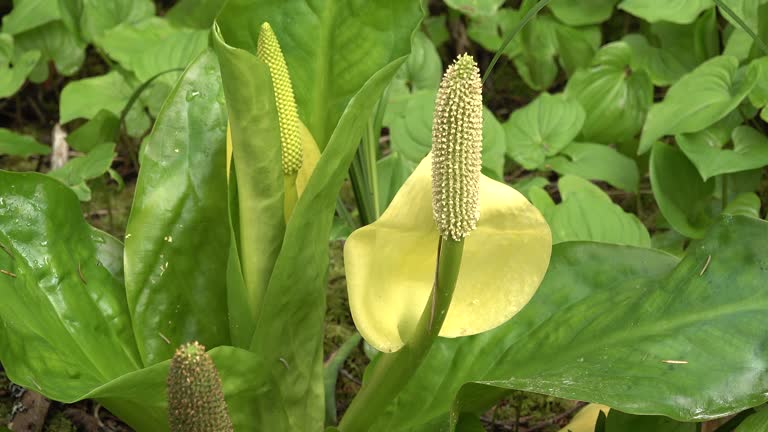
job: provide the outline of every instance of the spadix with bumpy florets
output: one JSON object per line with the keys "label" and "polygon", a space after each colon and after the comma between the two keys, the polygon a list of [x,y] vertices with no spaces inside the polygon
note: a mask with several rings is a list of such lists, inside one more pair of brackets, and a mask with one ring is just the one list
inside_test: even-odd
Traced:
{"label": "spadix with bumpy florets", "polygon": [[262,26],[258,37],[257,56],[268,65],[274,89],[280,130],[282,150],[282,161],[283,171],[286,176],[296,175],[302,165],[303,158],[298,115],[292,86],[287,66],[277,38],[270,25],[265,22]]}
{"label": "spadix with bumpy florets", "polygon": [[170,428],[171,432],[233,432],[233,425],[227,411],[227,407],[222,390],[222,384],[216,368],[211,358],[205,351],[205,347],[197,342],[191,342],[178,348],[171,362],[168,377],[168,404]]}
{"label": "spadix with bumpy florets", "polygon": [[475,229],[479,216],[479,186],[482,161],[481,157],[482,145],[482,85],[477,65],[471,56],[463,54],[447,70],[441,82],[437,96],[432,133],[432,181],[433,213],[440,235],[458,241],[462,239]]}

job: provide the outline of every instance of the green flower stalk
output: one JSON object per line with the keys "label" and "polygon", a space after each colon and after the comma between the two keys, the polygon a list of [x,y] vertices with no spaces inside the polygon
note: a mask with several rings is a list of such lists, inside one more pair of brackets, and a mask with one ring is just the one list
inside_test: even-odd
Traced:
{"label": "green flower stalk", "polygon": [[197,342],[191,342],[178,348],[171,362],[167,383],[169,419],[171,432],[230,432],[234,431],[223,394],[221,381],[216,368],[211,358],[205,351],[205,347]]}
{"label": "green flower stalk", "polygon": [[476,228],[479,217],[479,189],[482,159],[482,85],[478,67],[471,56],[463,54],[448,69],[441,82],[437,97],[432,134],[432,172],[433,214],[439,232],[442,237],[460,241]]}
{"label": "green flower stalk", "polygon": [[285,193],[286,221],[290,216],[298,198],[296,187],[296,176],[303,164],[303,153],[297,109],[288,68],[277,38],[268,22],[262,24],[257,43],[257,56],[268,66],[272,80],[275,96],[280,130],[282,154],[282,166],[285,179]]}

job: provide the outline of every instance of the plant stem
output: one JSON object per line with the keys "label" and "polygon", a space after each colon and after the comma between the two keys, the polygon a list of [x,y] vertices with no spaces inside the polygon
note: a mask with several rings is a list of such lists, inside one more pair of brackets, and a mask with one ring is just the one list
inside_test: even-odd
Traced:
{"label": "plant stem", "polygon": [[367,431],[406,385],[417,370],[428,353],[439,333],[449,308],[460,269],[463,247],[463,242],[442,237],[438,246],[438,257],[435,282],[431,294],[414,331],[403,348],[396,352],[380,354],[369,375],[341,421],[339,428],[342,432],[362,432]]}
{"label": "plant stem", "polygon": [[727,206],[728,200],[728,189],[727,174],[723,174],[721,178],[721,210],[725,210]]}
{"label": "plant stem", "polygon": [[374,220],[377,220],[381,216],[379,196],[377,165],[377,158],[378,154],[377,150],[378,144],[378,139],[375,133],[374,128],[373,120],[369,120],[367,128],[366,140],[366,152],[365,156],[368,167],[368,184],[372,202]]}

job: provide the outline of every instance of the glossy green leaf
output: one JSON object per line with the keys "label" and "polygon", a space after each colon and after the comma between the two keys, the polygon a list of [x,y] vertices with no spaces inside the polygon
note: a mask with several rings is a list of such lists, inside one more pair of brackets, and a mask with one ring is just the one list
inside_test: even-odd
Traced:
{"label": "glossy green leaf", "polygon": [[[470,19],[467,28],[467,34],[469,38],[476,42],[486,49],[494,52],[499,50],[504,40],[505,35],[509,34],[519,22],[520,18],[520,14],[518,10],[510,8],[501,8],[494,15],[477,17]],[[504,50],[504,54],[511,58],[516,56],[521,53],[521,37],[519,33],[517,34]]]}
{"label": "glossy green leaf", "polygon": [[648,22],[665,21],[681,24],[693,22],[699,15],[703,11],[711,8],[715,5],[712,0],[623,0],[617,7]]}
{"label": "glossy green leaf", "polygon": [[[392,120],[390,127],[390,134],[393,149],[415,165],[423,159],[431,149],[432,141],[432,125],[436,96],[436,91],[421,91],[415,93],[407,99],[406,105],[402,112]],[[482,151],[483,165],[483,172],[494,179],[501,179],[504,161],[505,143],[504,130],[491,111],[485,108],[483,112],[483,147]]]}
{"label": "glossy green leaf", "polygon": [[559,61],[568,76],[573,76],[578,69],[590,67],[589,66],[601,42],[601,38],[600,29],[595,26],[577,28],[561,25],[556,26],[556,36],[558,45]]}
{"label": "glossy green leaf", "polygon": [[674,229],[688,237],[699,238],[703,236],[712,221],[708,212],[709,203],[715,186],[714,180],[703,182],[695,167],[680,150],[665,144],[658,142],[653,145],[650,162],[650,177],[654,196],[661,212]]}
{"label": "glossy green leaf", "polygon": [[570,26],[577,26],[602,23],[612,16],[613,9],[618,0],[595,0],[586,2],[575,0],[553,0],[547,6],[559,20]]}
{"label": "glossy green leaf", "polygon": [[622,208],[612,202],[609,196],[595,185],[586,180],[568,174],[558,181],[559,191],[563,202],[555,206],[541,190],[531,193],[531,200],[542,212],[550,225],[554,243],[570,241],[592,241],[646,247],[650,247],[650,238],[648,232],[639,219],[633,214],[624,212]]}
{"label": "glossy green leaf", "polygon": [[645,37],[640,34],[630,34],[621,39],[631,47],[631,69],[634,71],[645,71],[655,86],[668,86],[675,82],[687,72],[687,68],[679,62],[675,55],[664,49],[650,45]]}
{"label": "glossy green leaf", "polygon": [[514,58],[514,63],[521,78],[532,89],[540,91],[545,90],[553,85],[558,73],[558,66],[555,58],[558,52],[557,29],[559,25],[554,19],[545,15],[540,15],[530,21],[520,32],[522,47],[522,54]]}
{"label": "glossy green leaf", "polygon": [[41,55],[40,51],[36,50],[32,50],[24,52],[15,49],[12,36],[4,33],[0,33],[0,98],[9,97],[18,91],[24,83],[27,77],[35,67]]}
{"label": "glossy green leaf", "polygon": [[28,156],[38,154],[48,154],[51,152],[51,148],[38,142],[36,139],[30,136],[18,134],[8,129],[0,128],[0,154],[22,156]]}
{"label": "glossy green leaf", "polygon": [[300,117],[312,134],[321,150],[325,147],[339,119],[350,100],[372,75],[391,60],[393,53],[407,52],[410,40],[392,36],[404,32],[409,33],[415,25],[421,10],[421,3],[408,0],[382,1],[326,0],[311,2],[304,0],[289,0],[277,2],[263,2],[251,0],[230,0],[217,18],[224,38],[230,45],[255,53],[259,26],[265,21],[269,22],[277,35],[289,69]]}
{"label": "glossy green leaf", "polygon": [[751,192],[740,194],[730,201],[723,211],[724,214],[751,216],[749,217],[759,218],[759,216],[761,205],[761,201],[757,194]]}
{"label": "glossy green leaf", "polygon": [[663,101],[652,105],[643,128],[638,154],[644,153],[649,150],[653,142],[664,135],[671,134],[695,132],[702,130],[724,117],[739,105],[755,85],[758,73],[754,67],[738,70],[738,61],[735,57],[718,56],[702,64],[692,72],[684,76],[669,89]]}
{"label": "glossy green leaf", "polygon": [[83,152],[89,152],[96,146],[108,142],[114,142],[118,140],[119,126],[119,118],[111,112],[106,110],[100,110],[93,118],[78,128],[68,135],[67,140],[68,144],[74,149]]}
{"label": "glossy green leaf", "polygon": [[225,151],[226,114],[216,60],[212,52],[206,52],[193,63],[173,90],[158,119],[151,137],[143,149],[142,166],[137,183],[133,207],[126,230],[125,256],[127,297],[131,312],[134,330],[144,364],[151,365],[170,358],[178,345],[194,339],[210,347],[229,343],[226,295],[226,266],[229,241],[226,194]]}
{"label": "glossy green leaf", "polygon": [[267,66],[252,53],[228,46],[217,32],[214,37],[216,52],[221,66],[232,137],[234,170],[237,184],[237,219],[241,221],[238,231],[234,233],[237,239],[237,256],[229,259],[239,259],[243,283],[231,286],[227,293],[230,312],[230,329],[234,346],[249,348],[261,306],[261,302],[282,244],[285,229],[284,208],[284,182],[281,161],[280,129],[271,78]]}
{"label": "glossy green leaf", "polygon": [[[177,68],[184,68],[208,46],[209,31],[204,30],[180,29],[172,26],[165,20],[154,17],[134,24],[124,23],[106,32],[98,41],[108,55],[118,61],[120,65],[134,72],[139,81],[147,81],[155,75],[167,70]],[[166,80],[172,83],[177,73]]]}
{"label": "glossy green leaf", "polygon": [[629,414],[613,409],[608,413],[605,426],[605,432],[646,432],[650,431],[659,432],[697,432],[697,425],[688,421],[687,423],[676,421],[667,417],[652,415],[637,416]]}
{"label": "glossy green leaf", "polygon": [[67,76],[72,75],[79,69],[85,58],[85,43],[67,29],[64,23],[60,21],[52,21],[28,31],[13,35],[18,52],[40,51],[40,57],[35,67],[30,73],[29,78],[34,82],[41,82],[48,78],[49,71],[48,61],[53,61],[58,71],[62,74]]}
{"label": "glossy green leaf", "polygon": [[412,52],[407,61],[398,71],[388,89],[386,94],[387,104],[383,120],[383,125],[388,126],[398,117],[402,115],[407,106],[412,94],[425,90],[430,91],[434,94],[439,86],[442,73],[442,62],[435,46],[423,32],[417,32],[413,40]]}
{"label": "glossy green leaf", "polygon": [[560,155],[548,159],[545,164],[561,174],[571,174],[587,179],[605,181],[613,186],[627,191],[636,192],[638,188],[639,176],[638,167],[634,160],[605,145],[588,143],[580,143],[574,142],[561,151]]}
{"label": "glossy green leaf", "polygon": [[692,71],[702,63],[711,58],[720,54],[720,43],[718,21],[716,12],[714,8],[704,11],[694,22],[688,24],[677,24],[662,21],[650,24],[650,40],[657,42],[660,48],[671,53],[688,71]]}
{"label": "glossy green leaf", "polygon": [[507,122],[503,124],[506,136],[507,154],[527,169],[535,169],[543,164],[547,156],[554,156],[571,143],[580,131],[585,119],[585,111],[578,102],[566,99],[563,95],[552,95],[544,93],[528,105],[513,112]]}
{"label": "glossy green leaf", "polygon": [[445,0],[446,5],[470,17],[493,15],[505,1],[503,0]]}
{"label": "glossy green leaf", "polygon": [[112,0],[108,1],[98,0],[82,0],[82,13],[80,17],[79,23],[82,34],[85,39],[90,42],[94,42],[103,35],[105,31],[117,26],[122,23],[134,23],[150,17],[155,14],[155,4],[150,0]]}
{"label": "glossy green leaf", "polygon": [[[566,243],[555,245],[548,273],[532,301],[508,323],[484,334],[456,339],[440,339],[411,381],[373,431],[433,431],[450,426],[449,407],[471,405],[483,384],[536,392],[571,399],[598,402],[634,414],[661,414],[681,421],[701,420],[726,415],[765,402],[766,357],[768,306],[761,296],[767,280],[763,247],[768,240],[768,223],[756,219],[729,216],[713,227],[706,239],[693,245],[683,260],[655,250],[602,244]],[[728,340],[728,350],[718,349],[724,340]]]}
{"label": "glossy green leaf", "polygon": [[768,429],[768,410],[764,409],[751,415],[740,424],[735,430],[735,432],[760,432],[764,431]]}
{"label": "glossy green leaf", "polygon": [[585,109],[586,117],[582,131],[582,137],[588,141],[607,144],[632,139],[640,130],[653,99],[653,86],[648,76],[642,71],[632,69],[628,70],[631,60],[632,53],[629,45],[623,42],[616,42],[604,46],[596,54],[590,67],[576,72],[566,84],[565,93],[567,98],[578,102]]}
{"label": "glossy green leaf", "polygon": [[138,368],[141,362],[133,335],[128,307],[122,285],[99,260],[103,255],[105,239],[84,222],[78,200],[68,188],[57,180],[43,174],[0,172],[0,245],[0,268],[5,271],[0,276],[0,319],[4,328],[4,336],[0,341],[0,358],[8,375],[15,383],[37,391],[54,400],[74,401],[89,390]]}
{"label": "glossy green leaf", "polygon": [[676,139],[681,149],[696,167],[704,180],[720,174],[736,172],[759,168],[768,165],[768,137],[749,126],[738,126],[732,132],[733,149],[723,148],[724,142],[719,142],[713,134],[708,130],[695,133],[676,135]]}
{"label": "glossy green leaf", "polygon": [[201,29],[210,29],[210,28],[219,12],[225,3],[218,0],[180,0],[166,13],[165,17],[175,25],[183,27],[189,27]]}
{"label": "glossy green leaf", "polygon": [[[62,91],[59,109],[61,123],[66,123],[74,119],[81,118],[92,119],[103,109],[119,117],[133,93],[133,87],[120,72],[113,70],[104,75],[69,82]],[[134,104],[130,112],[138,116],[146,116],[141,110],[140,104]]]}

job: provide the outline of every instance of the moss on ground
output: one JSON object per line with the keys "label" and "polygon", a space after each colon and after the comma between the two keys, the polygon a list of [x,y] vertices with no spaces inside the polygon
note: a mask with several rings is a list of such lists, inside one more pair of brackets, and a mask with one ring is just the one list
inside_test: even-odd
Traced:
{"label": "moss on ground", "polygon": [[48,419],[44,428],[44,432],[77,432],[77,428],[60,412],[57,412]]}

